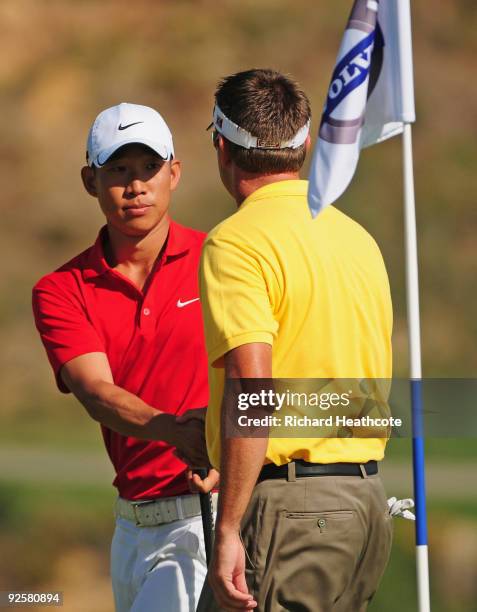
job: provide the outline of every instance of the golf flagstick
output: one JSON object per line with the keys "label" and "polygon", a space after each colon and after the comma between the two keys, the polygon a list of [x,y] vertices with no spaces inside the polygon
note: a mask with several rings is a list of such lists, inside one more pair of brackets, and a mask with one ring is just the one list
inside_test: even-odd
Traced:
{"label": "golf flagstick", "polygon": [[416,541],[416,567],[417,573],[418,607],[419,612],[430,612],[430,588],[428,554],[428,541],[425,474],[424,432],[422,408],[422,371],[420,325],[418,265],[417,240],[411,123],[414,119],[414,102],[411,19],[409,2],[398,1],[396,7],[396,18],[398,33],[401,43],[397,48],[400,68],[401,100],[401,110],[404,123],[402,138],[405,241],[406,283],[410,370],[411,402],[413,441],[413,474],[416,515],[415,535]]}
{"label": "golf flagstick", "polygon": [[[207,566],[209,566],[211,558],[213,545],[214,520],[213,516],[212,493],[199,493],[203,529]],[[208,474],[207,468],[199,468],[193,470],[194,474],[197,474],[202,480],[206,478]]]}
{"label": "golf flagstick", "polygon": [[426,506],[423,421],[422,412],[422,386],[417,246],[411,132],[411,123],[415,121],[410,0],[354,0],[332,76],[310,169],[308,195],[308,201],[312,217],[316,217],[321,211],[340,197],[346,189],[354,175],[361,150],[395,135],[403,133],[404,201],[407,304],[410,362],[410,375],[413,434],[413,465],[416,512],[416,553],[419,612],[430,612],[430,602]]}
{"label": "golf flagstick", "polygon": [[412,153],[411,125],[407,123],[404,127],[403,140],[405,234],[407,302],[410,363],[411,402],[413,437],[413,462],[414,494],[416,514],[416,557],[418,600],[418,612],[430,612],[429,570],[425,475],[424,434],[422,411],[422,385],[419,302],[418,267],[415,210]]}

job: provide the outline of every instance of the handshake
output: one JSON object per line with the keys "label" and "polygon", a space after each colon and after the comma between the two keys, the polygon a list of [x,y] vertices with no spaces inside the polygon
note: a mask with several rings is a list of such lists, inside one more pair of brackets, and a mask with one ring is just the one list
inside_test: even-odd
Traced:
{"label": "handshake", "polygon": [[[218,486],[219,478],[219,472],[211,466],[207,452],[205,436],[205,422],[206,408],[190,409],[175,419],[172,425],[171,438],[170,442],[176,447],[174,453],[178,458],[188,465],[188,469],[186,474],[190,491],[196,493],[207,493]],[[193,471],[198,468],[208,468],[208,474],[203,480],[198,474]]]}

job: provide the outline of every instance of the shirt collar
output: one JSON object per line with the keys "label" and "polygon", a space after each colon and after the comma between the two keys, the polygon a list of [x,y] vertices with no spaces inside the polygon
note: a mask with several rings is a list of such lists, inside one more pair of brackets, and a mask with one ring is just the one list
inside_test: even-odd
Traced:
{"label": "shirt collar", "polygon": [[88,256],[86,268],[83,271],[83,278],[88,279],[101,275],[112,269],[107,262],[104,253],[103,242],[107,235],[107,226],[105,225],[100,230],[94,244],[91,248]]}
{"label": "shirt collar", "polygon": [[239,211],[253,202],[256,202],[265,199],[280,197],[306,196],[308,188],[308,180],[284,180],[271,183],[259,188],[246,198],[239,207]]}
{"label": "shirt collar", "polygon": [[190,238],[186,228],[183,226],[171,220],[165,250],[165,257],[171,257],[186,253],[190,248]]}
{"label": "shirt collar", "polygon": [[[107,236],[107,226],[105,225],[100,230],[96,240],[90,251],[87,262],[87,266],[83,271],[83,278],[88,279],[104,274],[112,270],[105,257],[103,244]],[[164,254],[165,258],[175,257],[189,251],[189,247],[186,228],[170,219],[169,230]]]}

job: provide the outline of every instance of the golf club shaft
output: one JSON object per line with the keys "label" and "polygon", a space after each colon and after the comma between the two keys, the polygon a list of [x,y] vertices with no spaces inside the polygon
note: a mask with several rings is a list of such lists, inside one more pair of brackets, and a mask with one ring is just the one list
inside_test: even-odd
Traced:
{"label": "golf club shaft", "polygon": [[[213,517],[212,494],[210,493],[199,493],[200,501],[205,547],[207,565],[209,565],[212,553],[214,521]],[[208,474],[207,468],[194,469],[194,473],[198,475],[201,479],[205,479]]]}

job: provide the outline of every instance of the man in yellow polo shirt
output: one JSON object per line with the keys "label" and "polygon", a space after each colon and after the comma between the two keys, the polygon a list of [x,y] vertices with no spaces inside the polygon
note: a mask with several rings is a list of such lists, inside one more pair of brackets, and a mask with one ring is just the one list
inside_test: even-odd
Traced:
{"label": "man in yellow polo shirt", "polygon": [[271,70],[251,70],[227,77],[220,83],[215,96],[213,135],[222,182],[239,206],[237,211],[213,230],[205,241],[200,272],[201,296],[210,369],[210,399],[206,422],[208,453],[213,466],[220,469],[221,479],[214,556],[208,573],[216,604],[210,604],[210,594],[204,593],[198,610],[255,608],[261,611],[357,612],[365,610],[379,583],[390,552],[392,527],[384,490],[377,472],[377,462],[384,457],[385,438],[299,437],[227,437],[223,418],[234,410],[237,395],[226,391],[226,380],[233,379],[240,392],[249,389],[251,379],[330,379],[392,378],[391,349],[392,310],[388,279],[379,247],[360,225],[332,206],[313,220],[306,205],[307,183],[298,178],[309,144],[310,105],[306,96],[291,79]]}

